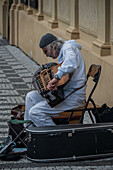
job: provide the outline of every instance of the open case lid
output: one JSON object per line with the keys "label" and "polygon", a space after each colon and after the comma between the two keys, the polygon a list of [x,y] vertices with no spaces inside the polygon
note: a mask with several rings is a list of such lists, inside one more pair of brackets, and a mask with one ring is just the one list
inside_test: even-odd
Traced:
{"label": "open case lid", "polygon": [[61,125],[51,126],[35,127],[29,127],[25,130],[29,133],[36,134],[46,134],[55,133],[68,132],[72,132],[74,133],[80,131],[91,131],[91,130],[93,131],[98,129],[99,130],[107,129],[111,131],[112,131],[113,125],[113,123],[99,123],[95,124],[85,124],[69,125]]}

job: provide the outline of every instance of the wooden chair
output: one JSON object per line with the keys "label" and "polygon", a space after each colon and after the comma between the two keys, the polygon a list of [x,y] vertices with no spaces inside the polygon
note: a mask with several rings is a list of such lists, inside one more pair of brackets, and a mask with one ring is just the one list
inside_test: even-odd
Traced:
{"label": "wooden chair", "polygon": [[[87,110],[91,119],[92,123],[95,123],[95,121],[96,119],[96,123],[97,123],[101,122],[101,120],[98,113],[98,108],[100,108],[100,106],[95,104],[94,99],[93,101],[92,96],[97,86],[99,79],[101,71],[101,67],[100,65],[92,64],[89,69],[87,76],[87,84],[90,77],[93,81],[93,86],[87,100],[86,101],[83,107],[81,108],[77,108],[70,110],[68,110],[59,114],[59,116],[53,117],[53,121],[57,124],[70,124],[83,123],[84,115]],[[94,118],[92,115],[93,112]],[[95,120],[94,119],[95,116]]]}

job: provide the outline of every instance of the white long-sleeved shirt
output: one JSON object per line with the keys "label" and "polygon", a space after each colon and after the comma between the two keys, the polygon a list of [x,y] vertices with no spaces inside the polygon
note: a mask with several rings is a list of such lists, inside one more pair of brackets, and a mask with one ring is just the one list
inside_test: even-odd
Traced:
{"label": "white long-sleeved shirt", "polygon": [[[58,61],[59,65],[61,63],[63,64],[58,68],[58,72],[55,74],[61,79],[63,75],[67,75],[65,74],[70,73],[72,74],[70,81],[65,85],[63,89],[64,89],[64,96],[66,96],[72,92],[75,88],[79,88],[80,87],[85,83],[86,79],[86,73],[84,60],[80,52],[80,51],[82,47],[79,43],[78,45],[75,40],[68,40],[70,41],[66,41],[62,47],[60,53],[58,57]],[[76,94],[83,94],[84,97],[85,95],[85,87],[83,87],[83,88],[77,91],[73,94],[72,93],[72,97],[76,96]]]}

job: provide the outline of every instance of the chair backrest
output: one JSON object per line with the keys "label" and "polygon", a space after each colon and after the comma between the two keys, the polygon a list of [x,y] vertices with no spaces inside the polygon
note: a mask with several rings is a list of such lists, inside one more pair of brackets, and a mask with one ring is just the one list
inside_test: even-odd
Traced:
{"label": "chair backrest", "polygon": [[99,79],[101,72],[101,65],[92,64],[89,69],[87,76],[87,81],[89,77],[92,77],[94,82],[95,82],[95,83],[91,91],[88,99],[90,100],[91,97],[96,87],[99,80]]}
{"label": "chair backrest", "polygon": [[[100,65],[92,64],[89,69],[87,76],[87,82],[89,77],[93,78],[94,84],[92,89],[89,95],[85,105],[84,111],[82,113],[81,117],[79,121],[79,123],[83,123],[84,116],[85,112],[87,109],[89,102],[90,101],[93,105],[93,109],[95,109],[96,113],[95,115],[96,119],[96,121],[101,122],[100,117],[99,117],[95,102],[93,102],[95,101],[91,98],[94,91],[96,87],[100,76],[101,70],[101,66]],[[90,115],[90,116],[92,120],[91,112]]]}
{"label": "chair backrest", "polygon": [[89,69],[87,76],[87,80],[90,76],[93,78],[94,78],[94,82],[97,82],[99,79],[101,71],[101,66],[100,65],[92,64]]}

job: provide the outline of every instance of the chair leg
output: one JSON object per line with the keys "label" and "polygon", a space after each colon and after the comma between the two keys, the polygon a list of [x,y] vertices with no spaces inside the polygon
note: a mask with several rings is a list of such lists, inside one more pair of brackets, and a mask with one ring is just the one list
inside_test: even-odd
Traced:
{"label": "chair leg", "polygon": [[12,129],[15,134],[16,135],[17,135],[13,140],[14,142],[19,138],[22,143],[23,143],[26,148],[27,146],[24,141],[25,139],[24,140],[20,138],[22,137],[20,137],[21,135],[26,129],[28,127],[33,123],[31,122],[25,127],[24,127],[22,131],[18,134],[17,133],[11,126],[8,122],[8,124],[11,129]]}
{"label": "chair leg", "polygon": [[72,117],[74,111],[72,111],[70,116],[68,120],[67,121],[68,125]]}
{"label": "chair leg", "polygon": [[99,116],[99,114],[97,108],[92,112],[95,117],[96,121],[96,123],[101,123],[102,122]]}
{"label": "chair leg", "polygon": [[91,113],[89,109],[88,112],[91,120],[93,124],[95,123]]}
{"label": "chair leg", "polygon": [[8,123],[8,125],[16,136],[14,139],[17,137],[18,137],[18,139],[22,142],[20,143],[24,143],[23,144],[26,148],[27,146],[24,142],[23,140],[17,132],[12,128],[11,124]]}
{"label": "chair leg", "polygon": [[79,124],[83,124],[84,115],[85,113],[85,108],[82,113],[81,117],[79,121]]}
{"label": "chair leg", "polygon": [[93,113],[96,119],[96,123],[98,123],[102,122],[97,109],[95,103],[91,98],[90,100],[92,103],[94,107],[94,112]]}

